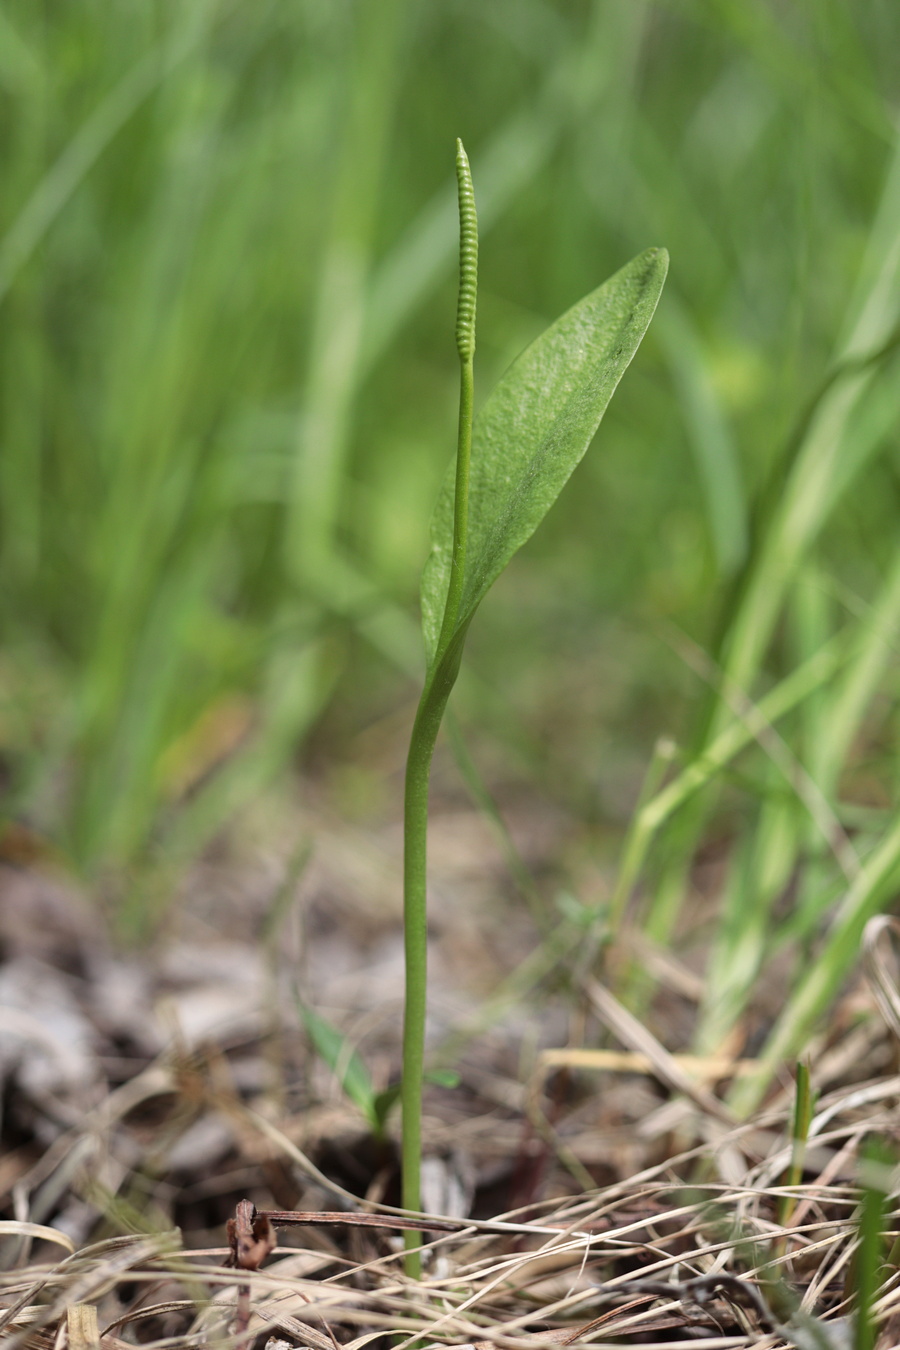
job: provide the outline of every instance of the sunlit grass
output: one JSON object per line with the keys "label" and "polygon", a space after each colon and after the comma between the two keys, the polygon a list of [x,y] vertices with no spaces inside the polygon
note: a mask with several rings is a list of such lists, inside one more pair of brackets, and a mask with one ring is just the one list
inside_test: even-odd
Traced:
{"label": "sunlit grass", "polygon": [[[649,765],[659,736],[673,738],[672,767],[637,804],[611,889],[613,913],[659,942],[680,941],[697,852],[712,830],[724,835],[728,857],[696,1047],[708,1053],[743,1019],[760,972],[775,952],[792,952],[798,977],[763,1060],[792,1059],[853,963],[861,923],[890,897],[900,858],[890,814],[896,785],[892,714],[900,591],[896,558],[900,180],[891,61],[900,33],[894,7],[828,0],[793,7],[706,0],[475,7],[279,0],[56,7],[52,20],[27,0],[0,2],[0,118],[5,178],[0,234],[0,513],[3,578],[0,734],[9,816],[27,819],[65,861],[130,909],[132,926],[166,901],[174,869],[301,754],[307,734],[334,699],[363,719],[388,669],[399,704],[419,663],[414,597],[431,505],[452,446],[455,205],[446,169],[459,133],[477,162],[484,266],[482,388],[556,314],[636,252],[662,239],[672,254],[670,289],[641,364],[609,415],[603,453],[587,461],[547,528],[516,564],[531,622],[520,623],[512,679],[500,621],[477,638],[459,715],[475,767],[479,737],[529,723],[516,762],[551,775],[554,756],[584,782],[568,799],[591,823],[594,785],[616,800],[634,791],[605,760],[599,705],[634,762]],[[641,633],[640,663],[571,720],[573,745],[549,745],[534,688],[548,690],[581,648],[546,639],[553,588],[565,590],[569,632],[613,633],[625,621]],[[737,1088],[747,1105],[763,1080]]]}

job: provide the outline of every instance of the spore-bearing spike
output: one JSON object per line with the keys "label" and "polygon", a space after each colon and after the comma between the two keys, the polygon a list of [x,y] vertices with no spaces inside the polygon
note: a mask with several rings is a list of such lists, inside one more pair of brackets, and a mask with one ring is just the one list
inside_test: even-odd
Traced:
{"label": "spore-bearing spike", "polygon": [[460,224],[460,271],[456,334],[457,347],[461,360],[472,360],[475,348],[475,326],[477,282],[478,236],[474,192],[469,164],[462,142],[457,139],[456,170],[457,174]]}

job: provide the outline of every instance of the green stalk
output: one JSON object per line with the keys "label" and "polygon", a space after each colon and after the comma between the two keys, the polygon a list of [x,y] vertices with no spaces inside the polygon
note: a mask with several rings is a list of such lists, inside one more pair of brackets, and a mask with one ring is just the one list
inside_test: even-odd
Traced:
{"label": "green stalk", "polygon": [[[796,1188],[801,1184],[810,1126],[812,1121],[813,1100],[811,1088],[809,1065],[803,1061],[798,1061],[796,1065],[795,1094],[791,1146],[791,1160],[782,1183],[785,1187]],[[787,1228],[797,1205],[797,1196],[782,1193],[778,1205],[778,1223],[783,1229]],[[783,1254],[787,1249],[787,1234],[785,1232],[776,1242],[777,1254]]]}
{"label": "green stalk", "polygon": [[[463,589],[467,539],[469,472],[472,439],[477,261],[477,225],[471,176],[463,145],[458,139],[456,164],[459,193],[460,231],[460,280],[456,335],[461,370],[451,569],[439,641],[418,707],[407,757],[404,810],[404,932],[406,985],[404,1019],[402,1088],[402,1206],[413,1212],[421,1210],[421,1124],[427,984],[427,828],[430,770],[435,743],[447,702],[458,673],[467,627],[456,629]],[[421,1276],[420,1233],[413,1230],[405,1232],[405,1270],[411,1279]]]}
{"label": "green stalk", "polygon": [[856,1309],[853,1344],[854,1350],[874,1350],[877,1338],[874,1305],[881,1292],[884,1278],[883,1255],[883,1230],[885,1225],[887,1193],[892,1184],[890,1178],[895,1161],[882,1140],[875,1138],[867,1141],[860,1160],[860,1179],[863,1191],[858,1220],[858,1243],[847,1274],[845,1293],[855,1293]]}

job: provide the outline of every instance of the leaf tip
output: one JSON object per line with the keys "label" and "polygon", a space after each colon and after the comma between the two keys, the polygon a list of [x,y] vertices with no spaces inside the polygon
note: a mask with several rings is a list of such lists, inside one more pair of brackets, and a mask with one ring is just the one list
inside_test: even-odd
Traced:
{"label": "leaf tip", "polygon": [[670,259],[668,250],[663,246],[655,246],[646,250],[644,257],[650,262],[658,262],[661,267],[664,274],[668,271],[669,263]]}
{"label": "leaf tip", "polygon": [[660,246],[654,246],[645,250],[633,260],[628,266],[634,269],[632,275],[656,297],[651,308],[655,307],[666,281],[669,267],[669,254],[667,248]]}

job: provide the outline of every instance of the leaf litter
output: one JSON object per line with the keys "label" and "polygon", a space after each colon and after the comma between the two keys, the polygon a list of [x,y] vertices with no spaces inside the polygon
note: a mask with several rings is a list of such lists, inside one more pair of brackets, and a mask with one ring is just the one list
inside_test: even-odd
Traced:
{"label": "leaf litter", "polygon": [[[791,1162],[792,1087],[786,1077],[753,1119],[736,1121],[725,1103],[728,1081],[752,1062],[752,1035],[705,1061],[682,1050],[703,983],[673,954],[654,960],[637,934],[633,955],[653,966],[660,984],[652,1007],[638,1020],[576,957],[585,935],[575,914],[543,934],[503,887],[504,853],[482,818],[448,810],[436,820],[432,1045],[434,1063],[453,1062],[460,1086],[430,1088],[426,1102],[427,1203],[425,1279],[413,1284],[403,1276],[394,1119],[382,1141],[371,1138],[364,1112],[340,1091],[340,1067],[315,1055],[296,1008],[298,990],[384,1091],[398,1070],[399,840],[391,828],[346,827],[306,802],[304,825],[317,844],[272,927],[279,887],[290,874],[291,846],[268,827],[198,864],[165,931],[141,956],[119,950],[72,886],[46,870],[3,868],[0,914],[0,1076],[3,1085],[0,1172],[0,1344],[41,1350],[227,1346],[361,1350],[367,1344],[535,1347],[541,1344],[730,1347],[853,1347],[861,1151],[871,1137],[897,1140],[897,989],[891,923],[875,919],[867,933],[865,974],[835,1010],[830,1031],[810,1048],[816,1099],[799,1185],[784,1185]],[[874,1308],[880,1350],[900,1343],[900,1275],[892,1249]],[[559,841],[514,821],[529,867],[540,869]],[[889,1246],[895,1242],[896,1178],[886,1181]],[[240,1224],[253,1240],[240,1250]]]}

